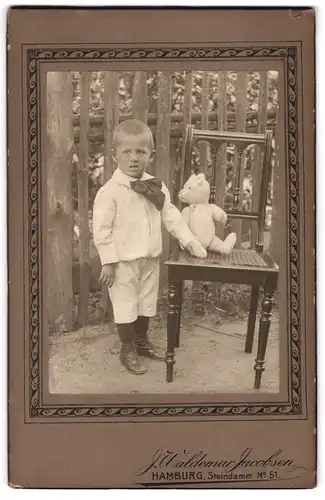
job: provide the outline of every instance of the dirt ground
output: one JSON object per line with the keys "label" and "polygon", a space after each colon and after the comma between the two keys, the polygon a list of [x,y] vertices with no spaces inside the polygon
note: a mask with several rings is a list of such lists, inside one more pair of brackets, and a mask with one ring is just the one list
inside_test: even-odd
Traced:
{"label": "dirt ground", "polygon": [[[140,376],[133,375],[126,371],[119,361],[119,345],[116,334],[108,324],[91,325],[77,331],[52,335],[50,339],[50,376],[49,385],[50,393],[65,394],[164,393],[253,393],[254,372],[253,367],[256,354],[258,324],[257,322],[252,355],[244,352],[247,317],[230,321],[228,317],[222,318],[217,314],[210,314],[203,316],[183,313],[180,347],[176,351],[176,363],[174,369],[174,381],[167,384],[165,363],[142,358],[144,363],[149,369],[148,373]],[[278,321],[276,311],[272,320],[266,355],[266,362],[260,392],[275,393],[279,391],[279,370]],[[166,349],[166,311],[162,311],[151,322],[149,337],[164,353]]]}

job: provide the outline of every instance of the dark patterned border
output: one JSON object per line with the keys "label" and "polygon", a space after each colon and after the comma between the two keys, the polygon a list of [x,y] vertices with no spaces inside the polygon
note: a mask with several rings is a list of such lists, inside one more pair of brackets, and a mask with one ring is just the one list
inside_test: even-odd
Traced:
{"label": "dark patterned border", "polygon": [[[296,418],[302,414],[301,387],[301,351],[299,277],[300,273],[299,250],[298,157],[297,142],[297,47],[284,47],[213,48],[119,49],[114,50],[100,49],[27,49],[28,111],[29,214],[29,284],[30,294],[29,309],[30,313],[29,338],[30,353],[29,360],[29,418],[41,417],[44,421],[48,417],[93,417],[97,418],[122,417],[164,417],[233,416],[259,417],[275,416],[291,416]],[[94,406],[90,407],[66,405],[61,407],[51,407],[42,404],[40,360],[40,286],[39,273],[40,267],[38,202],[40,194],[38,175],[40,165],[38,156],[39,144],[38,118],[40,113],[37,89],[39,82],[39,62],[75,61],[132,60],[166,60],[182,58],[200,60],[206,60],[256,58],[277,58],[285,61],[287,70],[287,109],[288,135],[286,144],[287,152],[289,191],[289,243],[290,253],[289,257],[290,273],[289,321],[291,326],[290,333],[289,352],[291,375],[290,380],[291,384],[289,401],[285,403],[245,403],[176,405],[165,404],[148,407],[137,405],[126,405]]]}

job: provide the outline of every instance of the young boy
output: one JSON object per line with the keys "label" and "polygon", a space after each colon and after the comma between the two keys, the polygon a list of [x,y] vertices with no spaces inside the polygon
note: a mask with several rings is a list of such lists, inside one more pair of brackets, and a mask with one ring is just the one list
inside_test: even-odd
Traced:
{"label": "young boy", "polygon": [[206,257],[206,251],[191,233],[177,208],[171,204],[169,191],[161,181],[146,173],[147,166],[154,160],[154,145],[152,133],[147,125],[140,121],[132,119],[123,122],[114,130],[112,156],[117,168],[111,178],[97,193],[94,204],[93,219],[94,242],[98,251],[102,266],[102,271],[99,280],[100,284],[108,286],[116,325],[122,344],[120,359],[127,370],[135,374],[143,374],[148,371],[141,365],[139,355],[163,360],[164,356],[160,355],[149,341],[147,335],[149,318],[156,315],[159,275],[159,256],[162,250],[161,220],[169,232],[193,255],[202,258]]}

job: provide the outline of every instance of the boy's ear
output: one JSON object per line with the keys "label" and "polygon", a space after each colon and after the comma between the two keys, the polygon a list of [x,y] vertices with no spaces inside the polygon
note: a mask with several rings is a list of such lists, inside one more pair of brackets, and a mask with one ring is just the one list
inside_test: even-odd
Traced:
{"label": "boy's ear", "polygon": [[153,149],[150,155],[149,162],[150,163],[152,163],[154,160],[156,151],[154,150]]}

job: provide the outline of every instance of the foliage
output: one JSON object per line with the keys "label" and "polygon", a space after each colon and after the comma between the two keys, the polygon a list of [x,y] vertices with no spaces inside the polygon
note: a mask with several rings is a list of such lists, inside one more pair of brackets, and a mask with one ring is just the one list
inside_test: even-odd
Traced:
{"label": "foliage", "polygon": [[[220,96],[220,74],[216,72],[209,72],[209,111],[216,111],[218,107],[218,100],[222,97],[226,102],[227,112],[235,112],[236,102],[236,90],[237,72],[226,72],[226,96]],[[91,209],[96,192],[102,183],[103,163],[103,144],[90,143],[89,152],[89,208]],[[104,71],[92,72],[89,109],[91,117],[104,114]],[[119,112],[123,115],[132,113],[132,90],[134,79],[134,72],[120,72],[119,101]],[[185,71],[172,73],[172,100],[171,105],[172,113],[182,113],[183,108],[185,81]],[[249,72],[247,88],[247,111],[257,111],[259,106],[259,88],[260,76],[258,72]],[[157,104],[159,72],[147,72],[148,98],[149,113],[156,113]],[[192,85],[192,112],[200,112],[202,104],[202,84],[203,72],[193,72]],[[274,71],[268,71],[268,109],[275,111],[278,105],[278,73]],[[232,191],[232,184],[234,151],[229,147],[227,156],[226,175],[226,197],[230,202]],[[80,110],[80,76],[79,72],[72,72],[73,88],[73,101],[72,106],[74,115],[78,115]],[[76,178],[78,157],[74,154],[73,173],[74,206],[77,211],[77,182]],[[244,204],[249,208],[252,187],[247,173],[247,179],[244,196]],[[250,173],[253,161],[254,149],[246,153],[246,171]],[[200,157],[195,153],[194,161],[197,165]],[[269,204],[271,204],[271,189],[269,195]],[[256,124],[254,118],[250,124]],[[177,148],[181,147],[180,140]]]}
{"label": "foliage", "polygon": [[[102,114],[104,109],[104,72],[92,72],[90,104],[90,114],[95,115]],[[132,112],[132,89],[134,78],[134,72],[121,72],[120,77],[119,100],[119,110],[121,114],[127,114]],[[180,113],[183,109],[185,78],[185,72],[174,72],[172,75],[172,100],[171,105],[172,113]],[[247,111],[255,111],[258,109],[260,76],[258,72],[248,72],[247,100]],[[147,72],[147,77],[149,108],[149,113],[155,113],[158,93],[158,84],[159,72]],[[234,112],[236,103],[236,88],[237,72],[227,72],[226,79],[226,99],[228,112]],[[218,104],[218,96],[220,88],[220,76],[219,72],[209,72],[209,111],[216,111]],[[268,71],[268,110],[274,110],[277,108],[278,98],[278,73],[274,71]],[[192,93],[192,102],[193,112],[199,112],[201,109],[202,82],[203,72],[193,72]],[[80,76],[78,72],[72,72],[73,86],[73,110],[74,114],[79,114],[80,102],[80,87],[79,82]]]}

